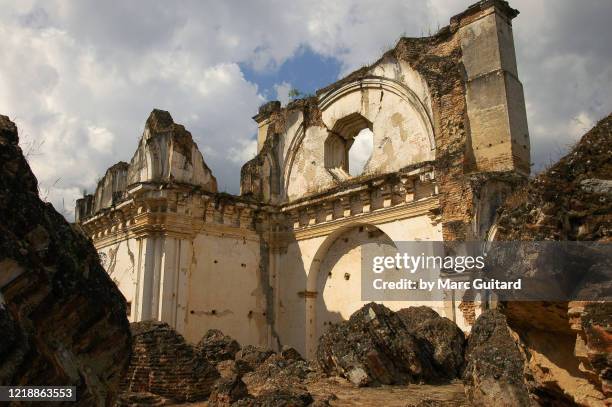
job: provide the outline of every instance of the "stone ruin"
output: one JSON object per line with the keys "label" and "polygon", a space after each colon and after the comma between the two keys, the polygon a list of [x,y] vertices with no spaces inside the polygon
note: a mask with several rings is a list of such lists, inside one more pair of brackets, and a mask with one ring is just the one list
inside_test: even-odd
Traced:
{"label": "stone ruin", "polygon": [[[217,330],[209,330],[196,346],[188,345],[183,338],[165,323],[145,321],[131,324],[134,336],[132,360],[122,386],[118,406],[135,406],[189,401],[208,400],[209,406],[274,406],[278,405],[307,406],[313,404],[323,406],[336,398],[333,392],[317,393],[313,388],[318,383],[325,385],[325,377],[339,376],[349,380],[357,386],[377,386],[381,384],[403,385],[422,382],[442,384],[460,378],[463,363],[464,333],[449,320],[441,317],[427,307],[409,308],[396,313],[383,306],[371,303],[359,310],[346,322],[340,323],[322,337],[317,353],[317,361],[306,361],[294,348],[284,348],[280,353],[251,345],[242,347],[234,340]],[[433,329],[447,324],[446,328]],[[451,369],[446,365],[451,360]],[[339,341],[338,334],[344,339]]]}
{"label": "stone ruin", "polygon": [[[450,25],[431,38],[402,40],[376,63],[307,98],[281,108],[276,102],[264,106],[255,118],[259,125],[259,155],[243,167],[241,196],[218,193],[214,178],[188,132],[163,111],[153,111],[133,160],[110,167],[94,195],[83,198],[77,205],[77,226],[72,226],[38,197],[37,183],[19,148],[16,126],[0,115],[0,326],[4,335],[0,344],[0,384],[75,385],[82,405],[112,405],[120,391],[119,405],[142,405],[208,399],[210,405],[333,405],[335,394],[320,389],[327,387],[357,397],[364,395],[331,380],[337,375],[358,386],[434,383],[441,388],[459,379],[466,388],[448,399],[414,400],[408,405],[605,405],[611,395],[610,300],[594,302],[474,303],[455,296],[430,308],[360,303],[355,275],[350,275],[360,244],[414,239],[579,240],[610,242],[612,116],[602,119],[564,159],[528,183],[529,158],[524,106],[513,58],[510,20],[517,15],[504,1],[481,1],[452,19]],[[361,175],[347,173],[346,154],[355,136],[365,128],[372,129],[377,147]],[[609,293],[610,277],[597,263],[582,276],[575,289]],[[239,282],[237,292],[200,287],[222,287]],[[338,289],[352,299],[343,309]],[[537,273],[527,256],[519,261]],[[135,323],[130,334],[126,313],[132,321],[155,320]],[[96,250],[108,260],[103,271]],[[93,240],[94,246],[81,234],[81,229]]]}
{"label": "stone ruin", "polygon": [[[157,320],[165,322],[194,344],[210,329],[218,329],[243,343],[279,350],[289,345],[311,359],[315,354],[318,340],[330,325],[347,319],[366,303],[360,299],[360,275],[356,272],[364,245],[378,245],[384,251],[398,241],[484,240],[504,197],[525,180],[530,170],[530,145],[522,87],[517,73],[511,21],[519,13],[502,0],[483,0],[450,19],[450,24],[429,38],[403,38],[379,60],[318,91],[311,97],[295,100],[285,106],[275,101],[263,105],[256,116],[258,155],[241,168],[240,195],[221,193],[190,133],[163,110],[152,111],[132,160],[111,166],[93,193],[77,201],[76,222],[92,239],[109,273],[128,301],[130,321]],[[467,332],[485,306],[470,300],[463,291],[447,292],[442,300],[423,302]],[[372,154],[360,173],[351,172],[351,151],[358,137],[372,137]],[[418,304],[388,301],[384,304],[395,310]]]}
{"label": "stone ruin", "polygon": [[[611,364],[610,339],[611,302],[504,302],[478,316],[467,339],[456,324],[427,307],[411,307],[395,312],[380,304],[368,304],[355,312],[347,321],[331,324],[318,342],[315,361],[305,361],[297,350],[285,347],[279,353],[249,344],[242,345],[217,330],[210,330],[193,346],[165,322],[146,321],[133,324],[131,336],[127,328],[124,300],[102,269],[92,245],[47,204],[39,201],[36,181],[19,149],[16,127],[5,117],[0,115],[1,192],[2,303],[0,321],[4,335],[0,350],[0,382],[4,383],[76,385],[81,405],[112,405],[119,392],[118,406],[139,406],[209,399],[209,405],[328,405],[339,397],[357,397],[365,403],[373,403],[371,396],[332,381],[337,375],[358,386],[399,385],[429,383],[437,385],[428,394],[444,388],[450,392],[427,398],[411,385],[402,397],[412,397],[411,406],[572,405],[597,406],[609,401]],[[612,114],[587,133],[568,155],[507,199],[500,208],[492,232],[494,239],[587,239],[608,243],[612,234],[610,224]],[[593,264],[575,289],[608,291],[611,279]],[[520,259],[526,269],[539,273],[529,256]],[[373,397],[398,397],[390,393]],[[463,387],[451,384],[461,379]]]}

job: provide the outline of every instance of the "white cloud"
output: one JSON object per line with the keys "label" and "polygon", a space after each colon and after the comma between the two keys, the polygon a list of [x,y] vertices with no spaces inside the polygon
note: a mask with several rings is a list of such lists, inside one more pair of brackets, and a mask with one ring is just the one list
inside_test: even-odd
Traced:
{"label": "white cloud", "polygon": [[367,128],[362,130],[355,136],[354,141],[349,151],[349,173],[354,176],[362,174],[364,168],[371,156],[373,151],[373,132]]}
{"label": "white cloud", "polygon": [[91,125],[87,127],[89,144],[98,152],[103,153],[112,149],[113,144],[115,140],[114,134],[105,128]]}
{"label": "white cloud", "polygon": [[276,94],[276,99],[281,102],[282,105],[287,105],[287,104],[290,100],[289,92],[290,94],[290,92],[293,88],[291,84],[287,82],[283,82],[279,84],[275,84],[274,87]]}
{"label": "white cloud", "polygon": [[251,140],[242,140],[240,148],[230,147],[228,157],[230,160],[240,165],[245,163],[255,157],[257,153],[257,142],[256,138]]}
{"label": "white cloud", "polygon": [[[243,62],[259,70],[274,69],[306,45],[323,56],[339,59],[343,73],[374,61],[404,33],[411,36],[425,35],[448,23],[449,17],[464,10],[472,2],[459,0],[317,1],[303,0],[289,3],[278,0],[265,0],[239,3],[187,1],[175,6],[161,0],[118,2],[48,0],[14,1],[0,0],[0,35],[4,42],[0,62],[0,112],[16,120],[23,140],[43,147],[29,157],[42,188],[56,188],[48,197],[57,208],[63,205],[71,210],[76,191],[93,189],[96,181],[113,162],[130,159],[147,116],[154,107],[169,110],[176,121],[184,124],[192,133],[221,186],[237,193],[240,164],[254,155],[256,126],[251,119],[263,99],[256,85],[246,81],[238,65]],[[586,123],[609,113],[612,102],[612,61],[607,22],[612,14],[609,0],[593,0],[588,2],[512,0],[512,5],[522,11],[514,23],[519,74],[525,87],[533,155],[539,164],[575,140],[583,131],[574,119]],[[286,98],[287,83],[280,83],[275,89],[279,98]]]}

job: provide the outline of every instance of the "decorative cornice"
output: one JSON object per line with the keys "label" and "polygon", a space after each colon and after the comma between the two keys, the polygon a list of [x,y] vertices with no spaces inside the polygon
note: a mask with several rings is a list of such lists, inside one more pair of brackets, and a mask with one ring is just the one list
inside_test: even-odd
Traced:
{"label": "decorative cornice", "polygon": [[191,240],[200,235],[204,235],[242,239],[253,241],[259,241],[260,237],[254,230],[246,228],[229,225],[200,221],[195,222],[192,218],[184,216],[178,217],[175,215],[165,216],[161,218],[144,214],[144,216],[137,216],[133,225],[128,228],[120,229],[101,236],[93,236],[92,239],[96,248],[99,249],[131,239],[145,238],[155,236],[161,236],[182,239]]}
{"label": "decorative cornice", "polygon": [[366,213],[357,214],[323,223],[307,226],[302,228],[294,229],[295,240],[304,240],[327,235],[340,228],[345,227],[351,224],[380,224],[398,220],[410,218],[423,215],[429,215],[431,211],[439,208],[439,199],[435,196],[417,201],[376,210]]}
{"label": "decorative cornice", "polygon": [[[145,185],[130,189],[129,197],[115,206],[81,222],[81,227],[92,239],[96,247],[101,248],[129,239],[163,236],[192,240],[199,235],[208,235],[258,241],[263,239],[272,247],[282,248],[290,241],[301,240],[326,235],[339,228],[352,224],[367,223],[378,224],[427,214],[435,225],[439,220],[438,212],[439,206],[433,169],[428,164],[420,167],[407,169],[393,176],[381,176],[337,190],[328,191],[314,197],[279,206],[259,205],[219,194],[213,195],[177,188],[155,188]],[[417,197],[415,190],[427,190]]]}

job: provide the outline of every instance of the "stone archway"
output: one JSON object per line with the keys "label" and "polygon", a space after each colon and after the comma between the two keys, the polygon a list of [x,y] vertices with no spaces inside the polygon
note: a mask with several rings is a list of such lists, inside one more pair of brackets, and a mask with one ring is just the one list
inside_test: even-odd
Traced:
{"label": "stone archway", "polygon": [[378,76],[371,76],[347,83],[319,98],[320,123],[312,124],[301,123],[297,128],[286,134],[285,139],[289,144],[285,150],[283,164],[283,196],[291,201],[313,192],[322,192],[349,179],[347,152],[359,131],[368,128],[372,133],[372,149],[368,165],[360,175],[392,173],[410,165],[435,159],[436,143],[429,99],[422,100],[408,85],[396,80]]}
{"label": "stone archway", "polygon": [[361,250],[364,245],[373,245],[371,248],[387,255],[395,252],[396,248],[391,238],[379,228],[371,224],[359,223],[353,223],[337,230],[327,236],[316,252],[307,278],[306,303],[306,353],[309,358],[314,357],[318,340],[328,326],[333,323],[348,319],[352,313],[361,307],[365,302],[361,301]]}

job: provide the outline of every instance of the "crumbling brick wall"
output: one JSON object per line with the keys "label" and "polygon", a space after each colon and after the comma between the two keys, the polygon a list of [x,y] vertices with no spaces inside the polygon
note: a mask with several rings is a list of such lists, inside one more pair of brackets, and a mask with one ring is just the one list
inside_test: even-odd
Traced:
{"label": "crumbling brick wall", "polygon": [[432,105],[436,143],[436,174],[440,191],[440,203],[443,222],[443,240],[462,240],[468,238],[469,223],[471,219],[472,192],[464,174],[473,169],[473,163],[465,153],[468,149],[467,128],[467,114],[465,98],[465,86],[462,75],[461,52],[457,36],[448,28],[430,39],[418,39],[402,38],[393,52],[395,56],[406,61],[426,78],[432,97]]}
{"label": "crumbling brick wall", "polygon": [[133,353],[130,365],[122,383],[122,392],[147,392],[152,393],[181,402],[203,400],[207,398],[211,392],[215,381],[219,376],[215,368],[173,329],[165,323],[154,321],[146,321],[131,324],[133,343],[132,349]]}

